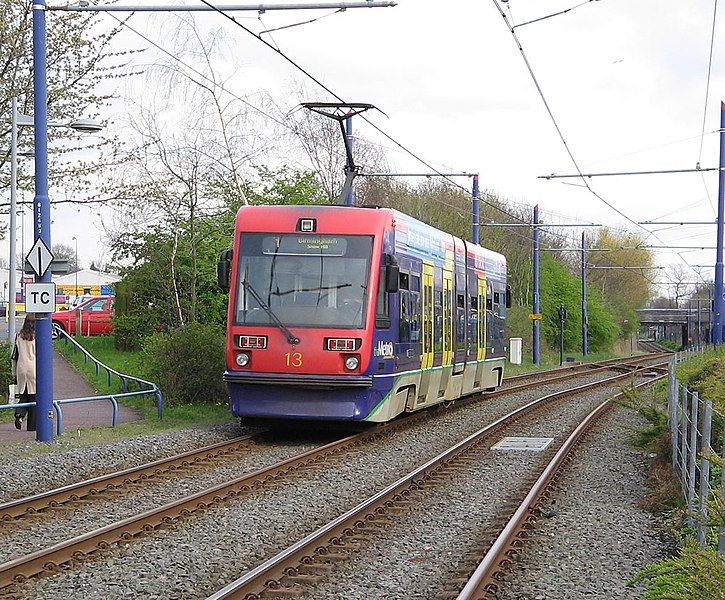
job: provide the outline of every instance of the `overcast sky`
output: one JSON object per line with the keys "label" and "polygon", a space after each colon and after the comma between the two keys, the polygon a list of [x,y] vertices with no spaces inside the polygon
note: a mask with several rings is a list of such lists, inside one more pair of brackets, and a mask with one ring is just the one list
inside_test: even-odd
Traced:
{"label": "overcast sky", "polygon": [[[538,203],[547,223],[587,222],[638,230],[633,224],[573,180],[544,181],[538,175],[576,172],[555,129],[511,35],[492,0],[460,0],[456,1],[400,0],[396,8],[348,10],[306,25],[275,32],[272,41],[346,100],[373,103],[389,116],[371,115],[373,121],[398,141],[442,170],[480,172],[482,187],[528,207]],[[717,167],[720,102],[725,99],[724,36],[722,9],[716,31],[702,155],[700,151],[714,0],[595,0],[557,17],[515,29],[564,137],[583,172],[679,169]],[[664,219],[714,221],[717,204],[717,172],[590,179],[590,185],[601,197],[634,221]],[[291,83],[303,81],[310,93],[309,100],[325,98],[312,83],[272,51],[216,13],[194,13],[204,28],[222,27],[227,33],[229,64],[219,63],[219,69],[241,68],[236,90],[240,95],[266,89],[283,105]],[[100,244],[98,209],[63,207],[54,211],[53,241],[73,244],[71,236],[78,235],[80,260],[84,265],[107,252]],[[512,0],[502,5],[509,19],[520,23],[575,6],[576,0]],[[715,227],[660,228],[650,244],[715,245]],[[398,171],[427,171],[426,167],[399,150],[358,118],[354,133],[388,148],[390,164]],[[259,21],[255,13],[240,14],[243,23],[256,31],[330,14],[328,12],[266,12]],[[138,12],[130,22],[162,45],[166,44],[170,19]],[[682,253],[691,265],[714,265],[715,250]],[[658,251],[659,265],[683,262],[675,253]],[[145,49],[148,43],[128,33],[122,43]],[[148,51],[143,60],[153,62],[156,51]],[[26,248],[32,234],[26,231]]]}

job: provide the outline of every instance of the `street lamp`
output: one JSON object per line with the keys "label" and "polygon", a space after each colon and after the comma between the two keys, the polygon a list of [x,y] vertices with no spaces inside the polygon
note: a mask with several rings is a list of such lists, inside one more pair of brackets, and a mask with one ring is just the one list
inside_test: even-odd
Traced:
{"label": "street lamp", "polygon": [[[33,118],[18,112],[17,99],[13,97],[12,102],[11,137],[11,186],[9,236],[10,240],[9,273],[8,291],[9,295],[8,314],[8,340],[11,344],[15,338],[16,322],[16,275],[17,267],[16,244],[16,203],[17,185],[18,127],[34,127]],[[91,119],[76,119],[68,122],[54,121],[48,121],[47,126],[52,127],[66,127],[82,133],[95,133],[104,129],[101,124]]]}
{"label": "street lamp", "polygon": [[74,294],[77,299],[78,296],[78,272],[79,268],[78,259],[78,240],[76,236],[73,236],[72,239],[75,243],[75,290]]}

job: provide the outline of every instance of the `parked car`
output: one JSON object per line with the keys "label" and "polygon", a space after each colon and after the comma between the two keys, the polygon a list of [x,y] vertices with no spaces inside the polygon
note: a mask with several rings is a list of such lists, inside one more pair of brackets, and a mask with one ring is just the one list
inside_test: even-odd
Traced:
{"label": "parked car", "polygon": [[73,309],[84,303],[88,300],[95,297],[95,296],[89,294],[87,295],[79,295],[72,298],[69,303],[69,310]]}
{"label": "parked car", "polygon": [[113,329],[111,320],[114,314],[115,296],[92,296],[76,307],[69,310],[57,311],[52,314],[52,338],[57,339],[60,335],[60,329],[71,335],[78,333],[82,335],[104,335],[112,333]]}

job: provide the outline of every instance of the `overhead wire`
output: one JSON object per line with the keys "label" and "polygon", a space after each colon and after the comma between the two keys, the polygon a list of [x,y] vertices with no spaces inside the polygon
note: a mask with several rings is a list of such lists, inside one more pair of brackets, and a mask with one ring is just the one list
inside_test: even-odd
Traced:
{"label": "overhead wire", "polygon": [[[660,238],[642,226],[608,201],[593,189],[583,174],[581,169],[568,144],[548,102],[539,82],[535,74],[521,42],[514,28],[497,0],[492,0],[495,7],[503,19],[513,38],[516,44],[531,78],[555,129],[565,149],[581,180],[589,192],[607,206],[626,220],[645,232],[650,236],[654,235],[655,238],[664,243]],[[675,252],[685,264],[689,267],[699,276],[684,257]]]}
{"label": "overhead wire", "polygon": [[674,145],[698,139],[702,136],[712,135],[718,132],[718,129],[703,133],[698,133],[697,135],[686,137],[641,149],[633,151],[623,154],[598,160],[593,162],[585,163],[585,166],[591,166],[629,157]]}
{"label": "overhead wire", "polygon": [[[534,19],[515,25],[514,28],[523,27],[523,26],[535,23],[565,14],[585,5],[597,0],[584,0],[584,1],[576,5],[566,9]],[[507,0],[503,0],[507,5],[509,4]],[[510,6],[509,11],[510,13]]]}
{"label": "overhead wire", "polygon": [[[198,0],[203,4],[219,14],[237,26],[275,52],[295,68],[306,76],[339,102],[344,104],[346,101],[339,95],[295,60],[271,44],[240,22],[234,17],[207,0]],[[465,188],[439,171],[429,162],[405,146],[373,122],[363,114],[358,116],[392,143],[413,158],[447,181],[454,186],[468,192]],[[482,199],[483,202],[515,219],[520,220],[518,216]]]}
{"label": "overhead wire", "polygon": [[[329,87],[315,77],[306,69],[279,49],[262,38],[260,34],[256,34],[233,17],[206,0],[199,0],[205,5],[226,18],[274,51],[328,93],[342,103],[345,101]],[[128,24],[111,15],[120,23],[144,39],[153,46],[208,82],[237,98],[246,105],[280,125],[288,127],[288,125],[247,101],[170,53]],[[468,190],[447,176],[443,174],[430,163],[405,146],[362,114],[361,118],[382,135],[401,150],[423,164],[452,185],[469,194]],[[515,39],[546,108],[572,161],[580,174],[582,174],[545,98],[521,45],[503,13],[494,0]],[[526,222],[517,215],[481,197],[481,201],[495,209],[519,222]],[[636,223],[597,194],[585,181],[585,187],[594,195],[630,222]],[[550,235],[568,239],[568,237],[550,231]],[[443,201],[438,201],[457,210],[460,208]],[[528,239],[527,237],[513,232],[516,236]]]}
{"label": "overhead wire", "polygon": [[703,110],[702,133],[700,139],[700,145],[697,163],[698,167],[699,167],[703,150],[708,101],[711,77],[712,63],[716,24],[718,0],[714,0],[712,24],[711,32],[708,64],[706,84],[705,98]]}
{"label": "overhead wire", "polygon": [[[299,26],[313,23],[334,15],[346,11],[343,7],[325,15],[304,21],[290,24],[282,26],[261,31],[259,33],[260,37],[263,34],[268,34],[272,32],[284,30]],[[261,23],[261,17],[260,20]]]}

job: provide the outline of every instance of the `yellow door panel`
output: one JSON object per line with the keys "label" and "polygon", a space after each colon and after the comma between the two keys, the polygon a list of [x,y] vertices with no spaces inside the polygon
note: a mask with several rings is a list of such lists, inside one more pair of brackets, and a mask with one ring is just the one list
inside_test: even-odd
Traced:
{"label": "yellow door panel", "polygon": [[433,329],[434,319],[433,314],[434,310],[433,306],[434,298],[434,269],[433,264],[423,263],[423,288],[422,325],[422,351],[421,368],[429,368],[433,366]]}
{"label": "yellow door panel", "polygon": [[479,277],[478,282],[478,355],[477,359],[482,360],[486,358],[486,281],[485,277]]}
{"label": "yellow door panel", "polygon": [[453,272],[443,269],[443,351],[442,362],[443,366],[452,364],[454,359],[453,338],[453,325],[454,321],[453,314],[454,309],[453,296]]}

